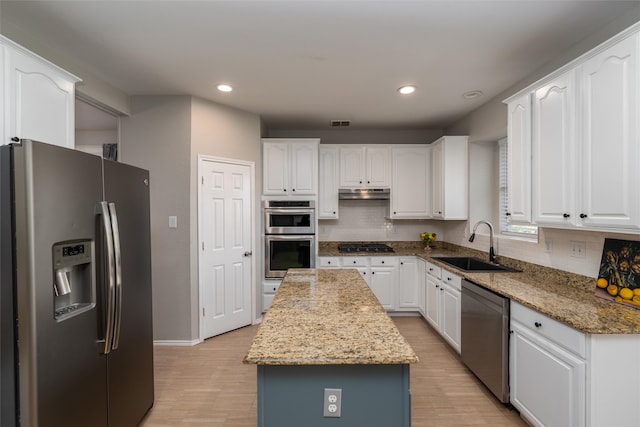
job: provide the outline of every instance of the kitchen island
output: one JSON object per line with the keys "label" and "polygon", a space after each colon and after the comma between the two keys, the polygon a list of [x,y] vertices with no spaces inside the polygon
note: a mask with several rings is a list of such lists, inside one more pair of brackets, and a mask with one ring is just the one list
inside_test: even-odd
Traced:
{"label": "kitchen island", "polygon": [[[409,381],[409,365],[418,362],[417,356],[398,330],[356,269],[321,270],[309,269],[293,269],[288,271],[269,310],[266,315],[243,362],[257,365],[258,385],[258,425],[264,427],[333,426],[402,427],[411,425],[411,407]],[[326,412],[325,389],[340,389],[341,393],[338,407]]]}

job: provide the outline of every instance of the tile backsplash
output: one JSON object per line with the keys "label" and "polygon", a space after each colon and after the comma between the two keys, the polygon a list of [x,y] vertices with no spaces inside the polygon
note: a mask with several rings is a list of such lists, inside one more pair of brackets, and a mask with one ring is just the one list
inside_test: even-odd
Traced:
{"label": "tile backsplash", "polygon": [[390,200],[341,200],[339,207],[339,220],[320,220],[317,234],[320,241],[408,241],[419,240],[419,234],[424,231],[434,232],[438,235],[442,233],[442,225],[440,221],[426,220],[389,220],[388,217]]}

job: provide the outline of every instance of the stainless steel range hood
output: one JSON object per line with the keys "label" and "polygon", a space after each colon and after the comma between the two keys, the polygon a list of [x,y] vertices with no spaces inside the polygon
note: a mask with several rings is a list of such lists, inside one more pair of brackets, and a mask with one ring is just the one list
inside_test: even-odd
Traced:
{"label": "stainless steel range hood", "polygon": [[390,200],[390,188],[377,188],[355,189],[348,189],[341,188],[339,191],[339,200]]}

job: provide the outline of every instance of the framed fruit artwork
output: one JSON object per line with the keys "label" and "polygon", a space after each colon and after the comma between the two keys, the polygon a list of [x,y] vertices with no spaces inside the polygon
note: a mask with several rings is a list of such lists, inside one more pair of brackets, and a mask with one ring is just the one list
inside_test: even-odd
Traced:
{"label": "framed fruit artwork", "polygon": [[636,308],[640,310],[640,242],[612,239],[605,239],[605,242],[596,284],[596,296],[604,298]]}

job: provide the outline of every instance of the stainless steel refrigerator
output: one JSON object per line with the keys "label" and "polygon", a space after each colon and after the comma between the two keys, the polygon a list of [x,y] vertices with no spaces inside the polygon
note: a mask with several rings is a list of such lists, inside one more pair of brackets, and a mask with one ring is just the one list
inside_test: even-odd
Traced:
{"label": "stainless steel refrigerator", "polygon": [[154,403],[149,201],[148,171],[77,151],[37,142],[24,140],[14,144],[0,147],[0,358],[0,426],[101,426],[124,427],[137,425]]}

